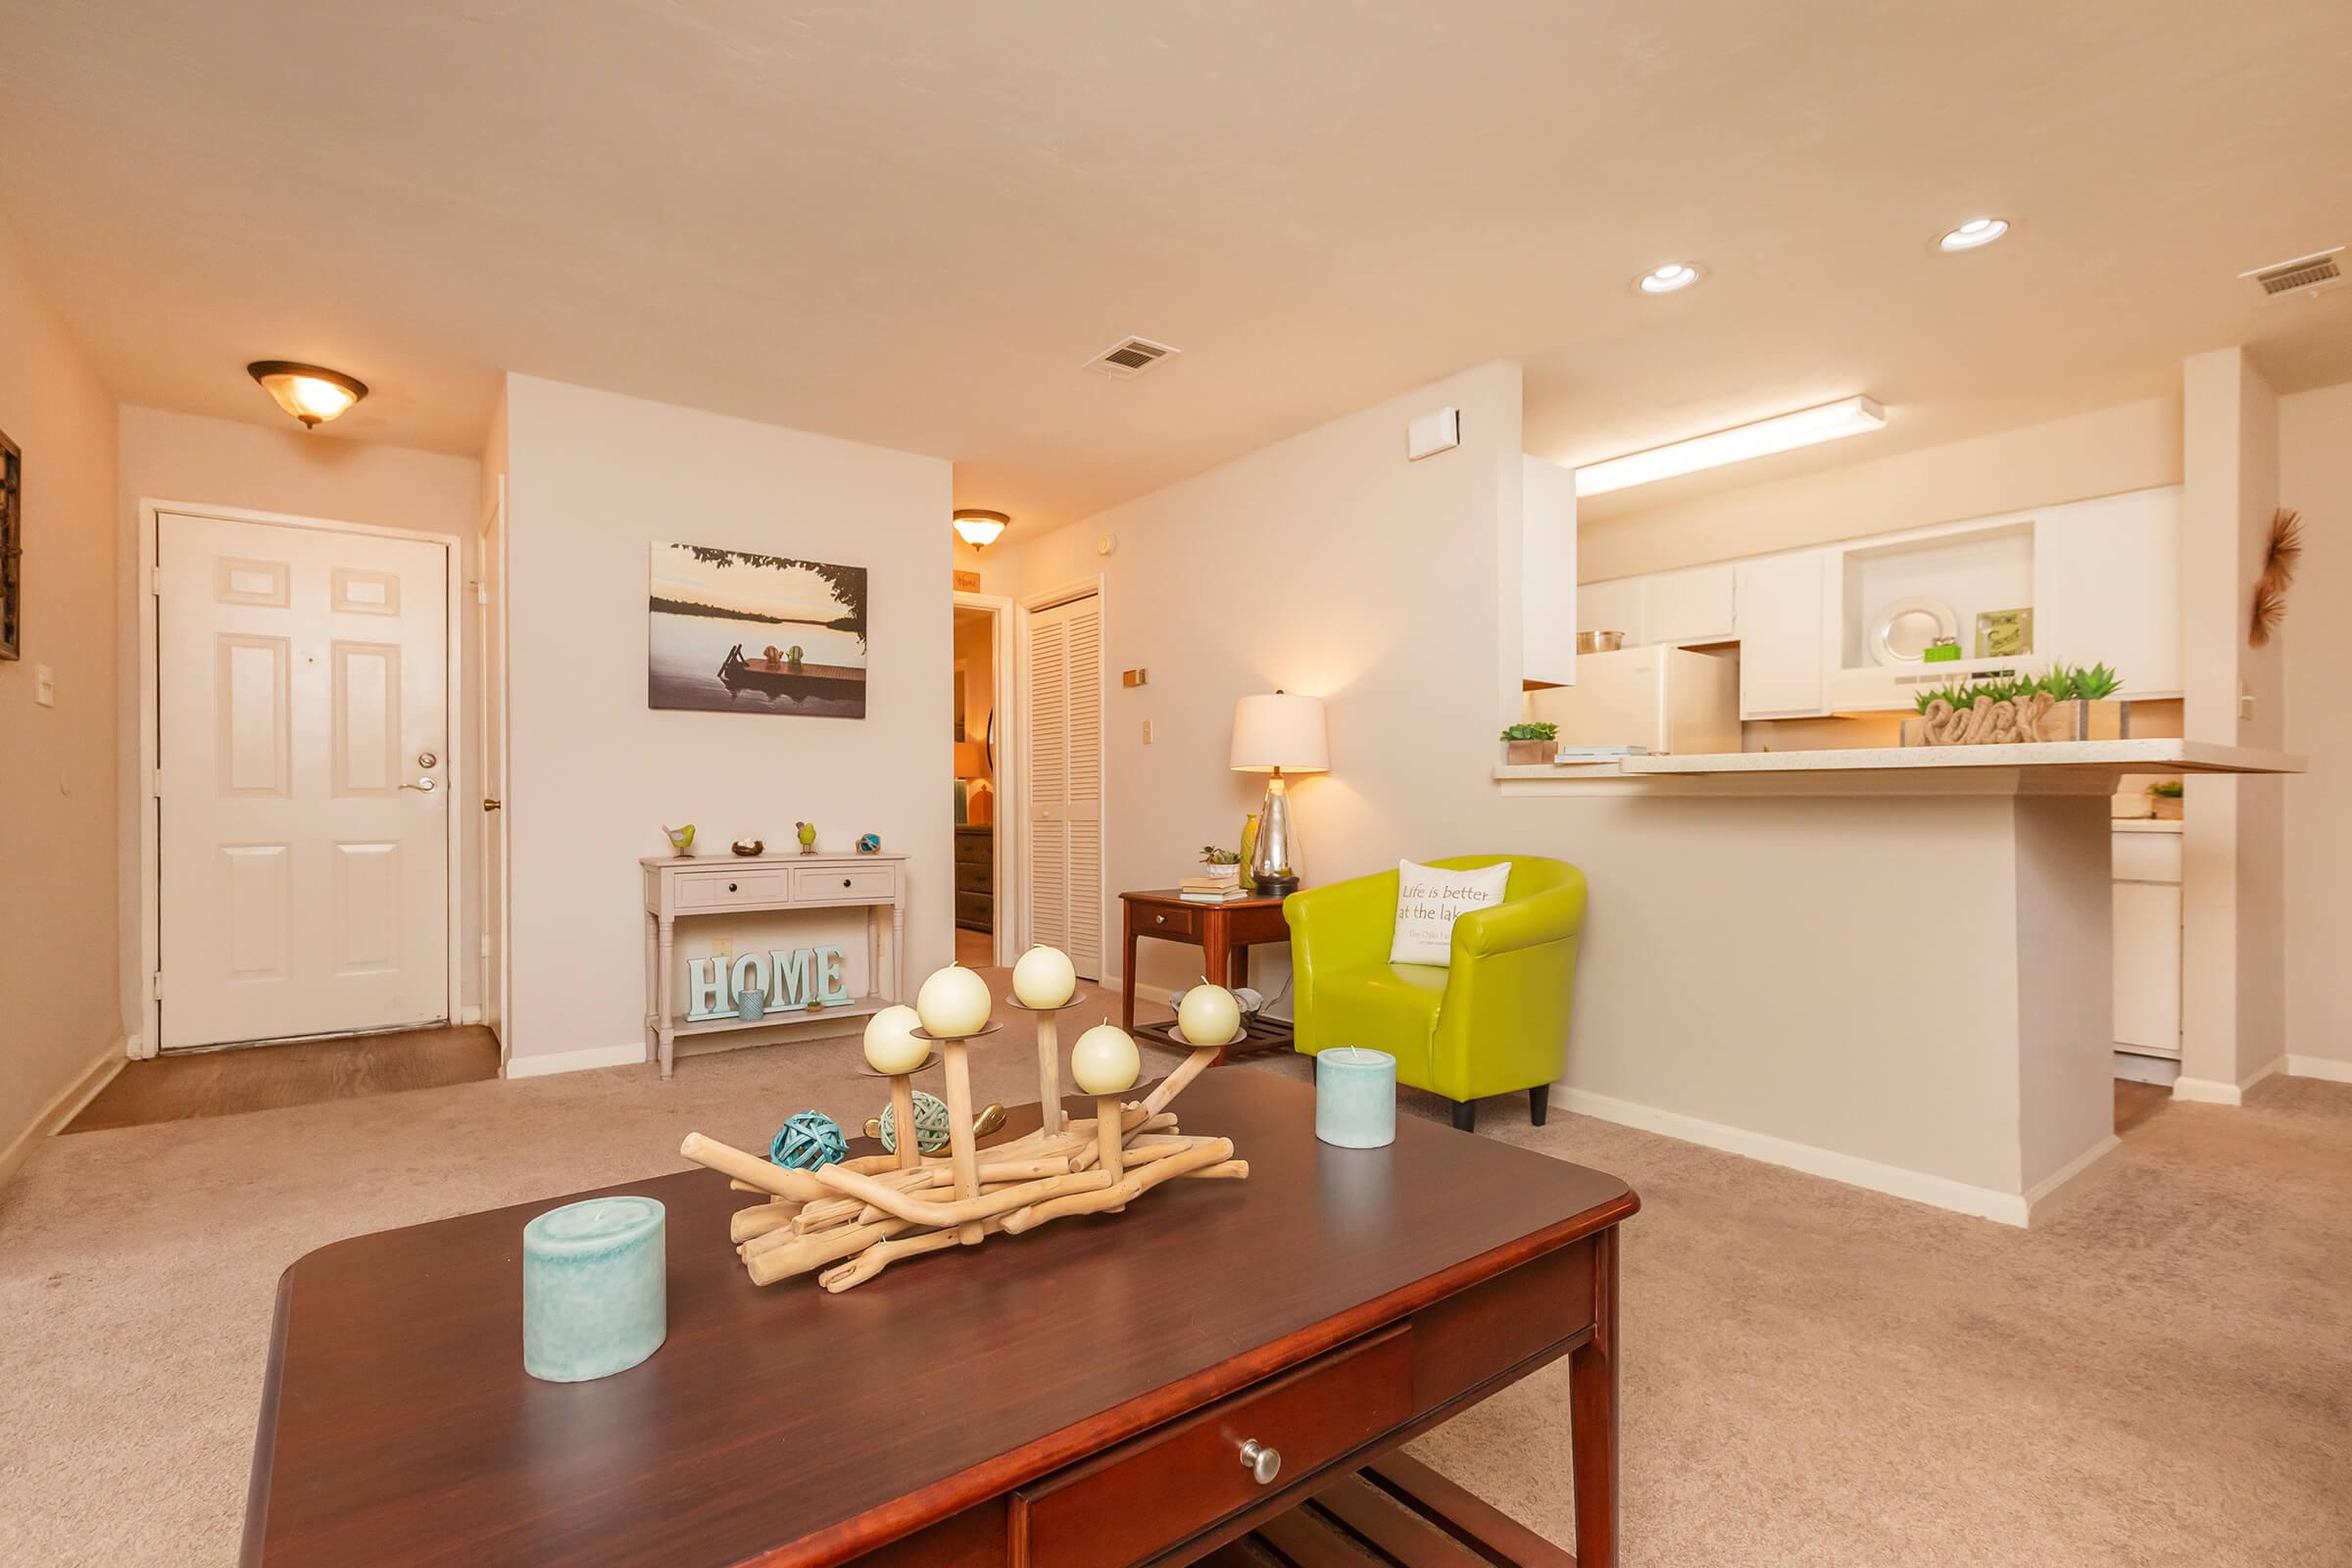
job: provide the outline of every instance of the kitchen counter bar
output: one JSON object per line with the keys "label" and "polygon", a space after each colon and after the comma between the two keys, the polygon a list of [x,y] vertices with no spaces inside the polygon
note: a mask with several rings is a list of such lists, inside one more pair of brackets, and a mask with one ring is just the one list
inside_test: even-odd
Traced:
{"label": "kitchen counter bar", "polygon": [[1506,794],[1577,793],[1587,791],[1695,794],[2110,794],[2123,773],[2278,774],[2302,772],[2305,759],[2294,755],[2172,738],[2133,740],[1633,757],[1614,763],[1498,766],[1493,774]]}

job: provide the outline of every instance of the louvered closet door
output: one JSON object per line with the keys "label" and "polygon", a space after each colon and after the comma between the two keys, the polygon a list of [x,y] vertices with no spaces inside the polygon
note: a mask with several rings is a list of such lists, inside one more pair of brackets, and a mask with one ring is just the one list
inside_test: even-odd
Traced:
{"label": "louvered closet door", "polygon": [[1102,974],[1102,633],[1099,598],[1092,595],[1029,614],[1030,942],[1064,950],[1081,977],[1100,980]]}

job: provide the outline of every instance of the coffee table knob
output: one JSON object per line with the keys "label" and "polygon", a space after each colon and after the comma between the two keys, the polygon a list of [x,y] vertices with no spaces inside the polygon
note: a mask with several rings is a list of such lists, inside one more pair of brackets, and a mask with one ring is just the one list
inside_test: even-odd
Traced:
{"label": "coffee table knob", "polygon": [[1279,1451],[1254,1440],[1249,1440],[1241,1446],[1240,1456],[1243,1466],[1250,1471],[1256,1483],[1262,1486],[1271,1484],[1279,1474],[1282,1460]]}

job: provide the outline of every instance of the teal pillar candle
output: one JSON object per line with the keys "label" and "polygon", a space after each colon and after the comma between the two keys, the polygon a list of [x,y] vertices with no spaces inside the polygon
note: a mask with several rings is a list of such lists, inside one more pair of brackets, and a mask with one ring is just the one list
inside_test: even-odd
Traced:
{"label": "teal pillar candle", "polygon": [[1315,1056],[1316,1099],[1315,1113],[1316,1136],[1322,1142],[1343,1148],[1365,1149],[1385,1147],[1395,1142],[1396,1060],[1387,1053],[1357,1048],[1332,1048]]}
{"label": "teal pillar candle", "polygon": [[666,1335],[665,1265],[665,1211],[662,1202],[639,1196],[592,1199],[553,1209],[530,1220],[523,1230],[523,1358],[526,1372],[549,1382],[579,1382],[605,1377],[640,1363],[662,1345]]}

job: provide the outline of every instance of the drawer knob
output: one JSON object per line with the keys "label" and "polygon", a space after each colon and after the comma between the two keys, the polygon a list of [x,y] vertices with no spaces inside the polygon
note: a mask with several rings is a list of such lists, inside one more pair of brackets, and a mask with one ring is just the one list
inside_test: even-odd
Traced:
{"label": "drawer knob", "polygon": [[1164,924],[1166,916],[1154,914],[1154,924]]}
{"label": "drawer knob", "polygon": [[738,891],[738,884],[731,882],[727,885],[727,889],[730,893]]}
{"label": "drawer knob", "polygon": [[842,885],[845,889],[852,887],[852,879],[846,876],[843,880]]}
{"label": "drawer knob", "polygon": [[1279,1451],[1252,1439],[1243,1443],[1240,1451],[1241,1462],[1259,1486],[1270,1485],[1279,1475],[1282,1460]]}

